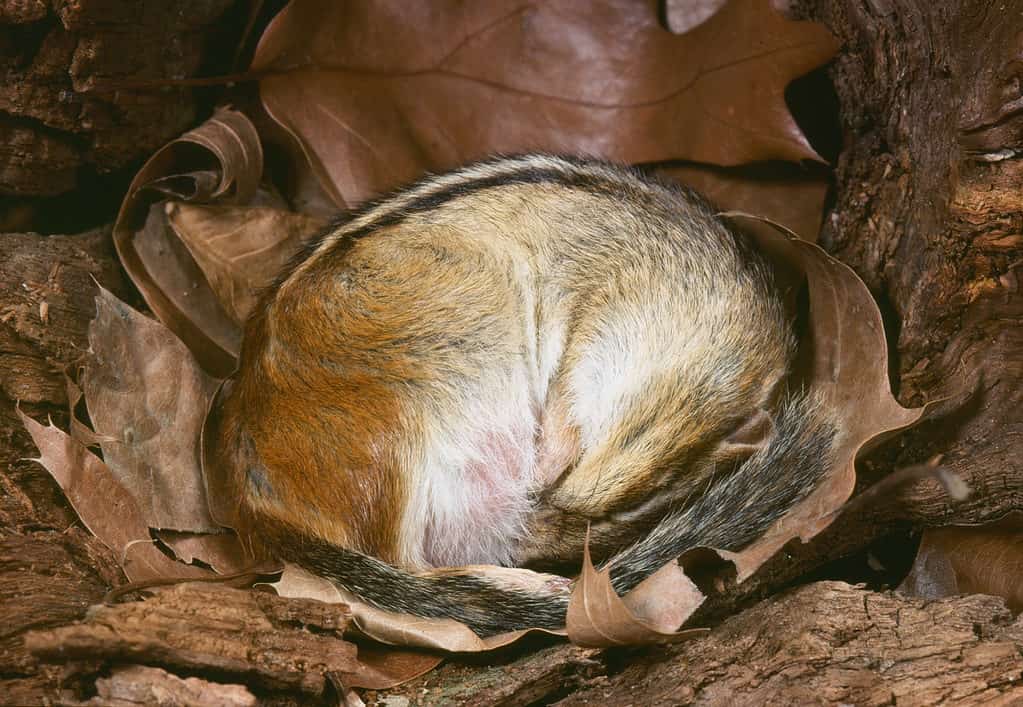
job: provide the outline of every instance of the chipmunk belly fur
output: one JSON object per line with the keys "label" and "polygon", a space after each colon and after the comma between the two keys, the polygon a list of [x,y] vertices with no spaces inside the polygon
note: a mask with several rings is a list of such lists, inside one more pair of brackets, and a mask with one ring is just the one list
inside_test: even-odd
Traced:
{"label": "chipmunk belly fur", "polygon": [[[281,275],[247,325],[238,371],[221,396],[216,451],[239,499],[240,531],[256,552],[299,562],[381,608],[462,620],[481,633],[563,622],[567,589],[558,583],[533,591],[478,576],[467,564],[577,564],[587,526],[595,555],[610,563],[616,588],[624,590],[695,544],[740,549],[810,490],[827,463],[838,428],[816,398],[778,390],[794,351],[790,326],[766,265],[698,196],[611,165],[539,155],[489,161],[419,183],[329,229]],[[770,420],[757,445],[741,440],[751,420]]]}

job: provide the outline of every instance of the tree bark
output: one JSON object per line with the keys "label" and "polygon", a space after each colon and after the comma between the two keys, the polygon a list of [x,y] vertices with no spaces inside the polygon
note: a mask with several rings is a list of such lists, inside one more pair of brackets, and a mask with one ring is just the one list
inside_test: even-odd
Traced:
{"label": "tree bark", "polygon": [[192,0],[170,3],[159,0],[92,0],[45,2],[41,0],[0,0],[0,193],[23,195],[55,195],[84,185],[81,178],[114,170],[146,156],[194,124],[197,104],[189,88],[139,89],[137,84],[193,77],[202,63],[204,44],[211,38],[215,23],[234,0]]}
{"label": "tree bark", "polygon": [[[84,622],[27,634],[25,641],[27,651],[42,661],[72,664],[84,661],[86,674],[96,670],[87,663],[156,664],[184,674],[212,675],[229,684],[243,682],[260,691],[290,691],[310,697],[321,697],[328,688],[330,674],[343,676],[357,672],[356,646],[340,638],[352,615],[345,605],[281,598],[275,594],[193,584],[165,589],[149,600],[110,606],[92,606]],[[165,680],[164,676],[148,674],[145,679]]]}
{"label": "tree bark", "polygon": [[408,699],[411,705],[472,705],[476,707],[519,707],[532,704],[644,706],[677,705],[797,705],[840,704],[871,705],[1011,705],[1023,700],[1023,619],[1014,619],[999,599],[976,595],[932,602],[859,589],[840,582],[821,582],[792,590],[726,620],[705,637],[671,646],[602,653],[564,646],[543,651],[494,670],[467,670],[464,665],[450,665],[389,693]]}

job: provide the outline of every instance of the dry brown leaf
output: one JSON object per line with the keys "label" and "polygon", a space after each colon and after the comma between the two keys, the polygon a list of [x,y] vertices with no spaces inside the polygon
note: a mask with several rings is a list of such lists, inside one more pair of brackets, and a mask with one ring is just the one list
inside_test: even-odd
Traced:
{"label": "dry brown leaf", "polygon": [[103,435],[96,432],[78,418],[76,410],[83,396],[82,389],[65,373],[65,388],[68,401],[68,409],[70,424],[70,434],[73,439],[87,447],[99,446],[101,442],[113,442],[118,440],[110,435]]}
{"label": "dry brown leaf", "polygon": [[685,35],[673,35],[659,24],[657,1],[612,0],[530,4],[507,0],[483,3],[443,2],[412,4],[398,2],[338,3],[327,0],[293,0],[266,29],[251,67],[266,74],[259,86],[266,111],[300,142],[313,170],[343,204],[355,204],[417,178],[426,171],[440,171],[492,154],[536,150],[595,155],[627,163],[680,159],[728,165],[764,160],[819,159],[790,115],[783,96],[786,83],[831,59],[839,44],[821,24],[786,20],[765,0],[732,0],[710,19]]}
{"label": "dry brown leaf", "polygon": [[190,564],[197,559],[213,568],[216,573],[223,575],[237,574],[250,569],[253,565],[252,560],[245,555],[244,550],[237,536],[232,532],[196,534],[163,530],[155,532],[158,540],[171,551],[179,561]]}
{"label": "dry brown leaf", "polygon": [[680,34],[690,30],[709,19],[725,4],[725,0],[664,0],[664,13],[666,25],[672,32]]}
{"label": "dry brown leaf", "polygon": [[163,210],[157,201],[169,196],[182,200],[203,202],[214,199],[246,204],[256,192],[262,172],[263,156],[259,138],[251,122],[240,112],[221,108],[205,123],[168,144],[151,157],[132,181],[114,226],[114,240],[121,262],[152,310],[189,348],[207,371],[223,377],[232,371],[240,340],[238,327],[214,296],[200,269],[166,223]]}
{"label": "dry brown leaf", "polygon": [[345,686],[372,689],[389,689],[411,680],[432,670],[444,660],[443,656],[419,651],[397,649],[391,646],[382,646],[363,642],[358,645],[357,661],[357,670],[339,675]]}
{"label": "dry brown leaf", "polygon": [[[722,209],[756,214],[786,227],[808,242],[816,242],[821,225],[825,198],[830,184],[824,176],[802,170],[798,166],[781,163],[738,168],[724,168],[693,164],[660,167],[656,170],[658,174],[694,188]],[[770,226],[758,221],[747,221],[734,223],[741,230],[752,233],[772,230]]]}
{"label": "dry brown leaf", "polygon": [[100,439],[107,467],[136,500],[145,523],[151,527],[196,532],[221,531],[209,514],[200,464],[198,442],[205,412],[217,383],[200,369],[184,345],[160,323],[149,319],[101,288],[97,299],[97,315],[88,329],[91,355],[85,367],[84,390],[89,413]]}
{"label": "dry brown leaf", "polygon": [[[221,424],[219,416],[222,406],[217,402],[222,396],[225,386],[230,384],[230,380],[224,380],[215,391],[204,413],[204,420],[199,439],[202,476],[205,485],[206,495],[211,516],[220,526],[237,530],[239,526],[236,514],[239,505],[234,501],[237,492],[229,475],[224,473],[215,461],[216,457],[212,443],[217,437],[211,431]],[[308,598],[319,598],[314,595]]]}
{"label": "dry brown leaf", "polygon": [[903,593],[933,599],[962,594],[988,594],[1003,597],[1009,609],[1015,612],[1023,611],[1023,514],[1018,514],[1003,521],[983,527],[954,527],[929,529],[924,532],[913,567],[900,589]]}
{"label": "dry brown leaf", "polygon": [[[726,0],[664,0],[664,14],[666,23],[669,29],[676,33],[682,33],[690,30],[708,19],[725,5]],[[772,6],[783,14],[788,14],[794,4],[794,0],[772,0]]]}
{"label": "dry brown leaf", "polygon": [[258,290],[270,283],[306,239],[325,225],[323,219],[269,207],[220,205],[195,205],[179,202],[167,202],[165,209],[168,223],[193,256],[217,298],[235,324],[242,325],[255,304]]}
{"label": "dry brown leaf", "polygon": [[[885,437],[918,421],[924,408],[907,409],[898,404],[890,390],[887,347],[881,314],[867,287],[849,267],[836,260],[815,245],[778,231],[757,233],[763,251],[805,274],[809,291],[808,327],[800,344],[801,359],[797,364],[806,388],[822,393],[838,417],[842,430],[832,471],[811,494],[776,523],[758,540],[737,554],[720,550],[719,555],[735,563],[738,582],[746,579],[788,542],[797,537],[806,542],[827,527],[834,518],[834,514],[850,496],[855,484],[855,459],[860,452]],[[733,213],[725,215],[740,217],[745,215]]]}
{"label": "dry brown leaf", "polygon": [[126,576],[134,582],[168,578],[195,578],[211,576],[208,571],[176,562],[160,552],[149,536],[149,528],[132,495],[118,480],[104,463],[84,446],[53,425],[43,426],[19,410],[18,414],[41,454],[37,461],[54,477],[86,528],[117,554]]}
{"label": "dry brown leaf", "polygon": [[584,554],[581,574],[576,584],[569,604],[566,621],[566,632],[572,642],[583,647],[609,647],[686,640],[706,633],[705,629],[679,630],[682,625],[703,602],[705,597],[677,563],[669,563],[646,579],[623,597],[619,597],[612,586],[608,569],[598,572],[592,564],[587,540]]}

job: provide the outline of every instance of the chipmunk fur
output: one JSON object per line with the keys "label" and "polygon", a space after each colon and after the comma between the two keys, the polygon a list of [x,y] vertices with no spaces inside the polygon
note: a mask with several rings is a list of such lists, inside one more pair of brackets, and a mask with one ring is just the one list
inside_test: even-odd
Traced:
{"label": "chipmunk fur", "polygon": [[257,554],[295,561],[372,605],[419,616],[454,618],[484,636],[513,628],[563,626],[570,587],[557,581],[533,591],[479,572],[470,565],[578,567],[588,527],[592,555],[609,567],[615,589],[624,593],[669,561],[697,545],[740,551],[811,490],[828,465],[839,425],[816,397],[783,388],[794,347],[792,328],[765,261],[695,193],[611,164],[543,155],[494,159],[423,181],[333,224],[282,272],[246,325],[239,368],[217,401],[216,457],[238,499],[239,531]]}

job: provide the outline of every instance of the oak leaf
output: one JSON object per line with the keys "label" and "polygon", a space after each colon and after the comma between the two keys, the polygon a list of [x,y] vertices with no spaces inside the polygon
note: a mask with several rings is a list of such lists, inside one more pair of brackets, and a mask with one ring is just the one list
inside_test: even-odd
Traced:
{"label": "oak leaf", "polygon": [[311,167],[340,205],[354,205],[432,171],[441,171],[496,153],[544,151],[594,155],[625,163],[686,160],[729,165],[765,160],[819,159],[785,106],[784,89],[791,80],[823,64],[835,54],[839,43],[822,25],[785,19],[765,0],[732,0],[710,19],[684,35],[674,35],[660,25],[657,1],[612,0],[535,3],[505,0],[483,3],[441,2],[413,4],[398,2],[338,3],[327,0],[293,0],[269,25],[257,48],[251,69],[263,73],[259,92],[267,112],[301,144]]}
{"label": "oak leaf", "polygon": [[83,385],[89,415],[99,436],[106,465],[136,500],[149,527],[196,532],[212,532],[220,530],[209,514],[201,472],[197,441],[208,402],[217,384],[198,367],[183,344],[159,322],[149,319],[101,288],[96,300],[97,313],[89,328],[90,355],[85,366]]}
{"label": "oak leaf", "polygon": [[116,553],[127,577],[135,582],[172,577],[193,578],[209,576],[208,571],[173,561],[158,550],[150,537],[148,526],[133,496],[118,480],[108,467],[83,445],[53,425],[43,425],[18,410],[23,423],[40,452],[40,457],[35,460],[45,468],[60,486],[71,505],[89,531]]}

